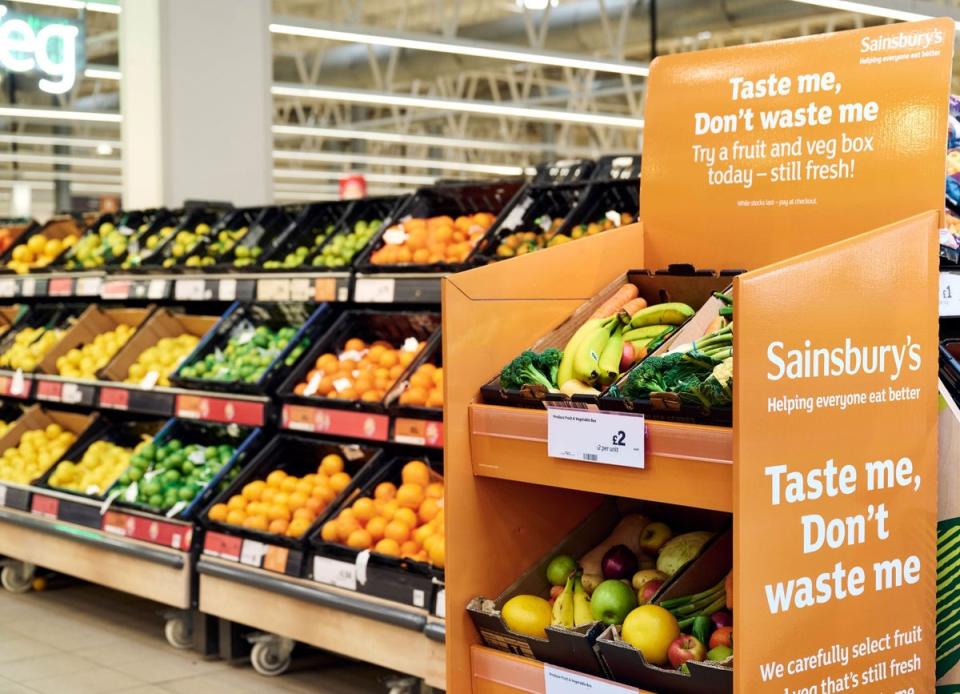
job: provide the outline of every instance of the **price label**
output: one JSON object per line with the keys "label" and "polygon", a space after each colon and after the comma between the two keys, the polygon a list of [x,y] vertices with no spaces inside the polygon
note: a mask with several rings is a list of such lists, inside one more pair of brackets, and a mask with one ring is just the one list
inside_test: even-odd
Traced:
{"label": "price label", "polygon": [[0,297],[13,297],[16,293],[16,279],[10,278],[0,279]]}
{"label": "price label", "polygon": [[98,296],[101,291],[102,278],[98,277],[82,277],[77,279],[76,288],[76,294],[82,296]]}
{"label": "price label", "polygon": [[36,280],[30,277],[21,279],[21,293],[23,296],[30,297],[34,296],[36,293]]}
{"label": "price label", "polygon": [[237,280],[228,278],[229,279],[221,279],[218,286],[218,299],[221,301],[233,301],[236,299],[237,291]]}
{"label": "price label", "polygon": [[131,282],[127,280],[112,280],[103,283],[101,286],[101,294],[103,299],[122,300],[130,297]]}
{"label": "price label", "polygon": [[258,568],[260,567],[264,556],[266,552],[266,544],[257,541],[245,539],[242,544],[240,556],[240,563]]}
{"label": "price label", "polygon": [[940,272],[940,279],[939,315],[944,317],[951,316],[960,316],[960,273],[946,272]]}
{"label": "price label", "polygon": [[263,301],[289,301],[291,296],[291,284],[289,279],[260,279],[257,283],[257,299]]}
{"label": "price label", "polygon": [[441,618],[445,618],[445,589],[440,589],[437,594],[435,612],[436,616]]}
{"label": "price label", "polygon": [[147,297],[152,300],[160,300],[166,298],[167,287],[166,280],[162,279],[153,279],[149,281],[147,292]]}
{"label": "price label", "polygon": [[24,374],[22,369],[17,369],[12,378],[9,392],[12,395],[16,396],[24,393],[26,384]]}
{"label": "price label", "polygon": [[582,673],[557,667],[544,663],[544,694],[639,694],[639,689],[619,684],[606,680],[586,675]]}
{"label": "price label", "polygon": [[0,506],[6,506],[6,502],[7,490],[6,486],[0,485]]}
{"label": "price label", "polygon": [[201,279],[177,279],[175,286],[175,298],[178,300],[201,300],[205,299],[205,280]]}
{"label": "price label", "polygon": [[70,382],[65,382],[62,387],[61,392],[61,402],[68,404],[76,404],[81,402],[83,398],[83,392],[78,384]]}
{"label": "price label", "polygon": [[48,293],[51,297],[55,296],[60,297],[73,295],[73,280],[68,277],[57,277],[50,279],[48,287]]}
{"label": "price label", "polygon": [[394,299],[396,281],[392,278],[383,279],[361,278],[356,280],[354,295],[354,301],[358,303],[392,303]]}
{"label": "price label", "polygon": [[337,300],[337,284],[335,278],[319,278],[315,280],[314,289],[314,300],[318,302],[328,302]]}
{"label": "price label", "polygon": [[550,457],[630,467],[641,469],[645,467],[645,421],[643,415],[626,414],[548,406],[548,453]]}
{"label": "price label", "polygon": [[289,285],[289,296],[291,301],[301,301],[305,302],[314,300],[314,296],[315,290],[312,282],[308,279],[291,279]]}
{"label": "price label", "polygon": [[330,559],[323,557],[314,557],[313,579],[319,582],[353,591],[357,590],[356,568],[354,564]]}

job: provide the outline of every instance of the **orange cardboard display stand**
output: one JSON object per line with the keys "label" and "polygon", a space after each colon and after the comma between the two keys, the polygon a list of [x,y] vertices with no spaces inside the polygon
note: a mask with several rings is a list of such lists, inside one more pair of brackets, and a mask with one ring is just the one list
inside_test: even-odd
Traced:
{"label": "orange cardboard display stand", "polygon": [[[936,575],[936,239],[942,195],[943,141],[953,40],[953,22],[933,20],[759,46],[674,56],[655,62],[650,78],[642,195],[643,224],[453,276],[443,284],[443,332],[446,379],[447,692],[545,692],[542,664],[484,648],[463,607],[475,596],[496,594],[562,538],[607,494],[733,511],[735,527],[735,692],[831,691],[824,680],[863,691],[933,691]],[[648,421],[645,470],[549,458],[546,453],[546,413],[476,403],[477,390],[496,370],[629,269],[685,262],[716,269],[738,267],[749,271],[735,279],[735,412],[733,429]]]}

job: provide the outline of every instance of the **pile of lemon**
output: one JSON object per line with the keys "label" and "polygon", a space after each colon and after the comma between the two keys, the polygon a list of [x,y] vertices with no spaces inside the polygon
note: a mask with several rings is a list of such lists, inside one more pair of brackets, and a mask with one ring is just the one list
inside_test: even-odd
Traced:
{"label": "pile of lemon", "polygon": [[95,380],[97,371],[105,366],[137,330],[134,326],[120,323],[114,330],[97,335],[93,341],[79,348],[74,348],[56,360],[56,365],[60,375],[67,378]]}
{"label": "pile of lemon", "polygon": [[56,487],[92,495],[102,495],[112,486],[129,465],[133,449],[125,448],[105,440],[94,441],[88,448],[79,463],[67,460],[60,462],[48,480],[50,485]]}
{"label": "pile of lemon", "polygon": [[59,424],[51,423],[44,428],[40,428],[26,432],[22,435],[18,447],[6,449],[0,457],[0,480],[20,484],[27,484],[40,477],[59,459],[76,440],[76,435],[63,429]]}
{"label": "pile of lemon", "polygon": [[143,351],[129,368],[125,383],[140,384],[152,372],[157,374],[155,385],[170,386],[169,375],[174,372],[182,360],[186,358],[194,349],[199,341],[198,337],[188,333],[184,333],[176,337],[166,337],[159,340],[157,344]]}
{"label": "pile of lemon", "polygon": [[53,238],[47,238],[43,233],[38,233],[29,238],[26,242],[15,246],[12,252],[11,259],[6,266],[19,274],[27,274],[31,269],[45,267],[55,260],[64,249],[74,246],[79,239],[76,234],[68,234],[63,239]]}
{"label": "pile of lemon", "polygon": [[14,337],[13,343],[0,357],[0,367],[4,368],[34,371],[49,351],[62,337],[64,331],[57,329],[48,329],[44,327],[24,327]]}

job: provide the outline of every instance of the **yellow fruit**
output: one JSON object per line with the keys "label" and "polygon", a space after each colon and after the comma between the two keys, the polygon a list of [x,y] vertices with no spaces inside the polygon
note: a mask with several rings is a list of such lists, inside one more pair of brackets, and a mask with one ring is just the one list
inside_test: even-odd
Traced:
{"label": "yellow fruit", "polygon": [[52,259],[57,257],[63,250],[63,244],[61,240],[57,239],[51,239],[46,241],[43,251],[43,255]]}
{"label": "yellow fruit", "polygon": [[38,255],[42,253],[48,240],[41,234],[37,234],[28,239],[27,244],[26,244],[29,249],[34,255]]}
{"label": "yellow fruit", "polygon": [[545,639],[546,635],[545,628],[551,624],[551,606],[547,601],[540,597],[532,595],[517,595],[510,599],[502,608],[501,615],[507,627],[514,632],[536,638]]}

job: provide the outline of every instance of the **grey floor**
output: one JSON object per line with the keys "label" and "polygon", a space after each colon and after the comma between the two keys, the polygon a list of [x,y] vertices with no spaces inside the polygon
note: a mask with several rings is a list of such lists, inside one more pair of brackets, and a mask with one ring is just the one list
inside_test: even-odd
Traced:
{"label": "grey floor", "polygon": [[259,675],[249,666],[235,667],[218,660],[204,661],[191,651],[176,651],[163,638],[163,606],[128,595],[81,583],[71,583],[17,596],[0,589],[0,694],[17,693],[79,694],[109,692],[140,694],[212,694],[246,692],[310,692],[314,694],[372,694],[387,692],[381,681],[390,674],[383,670],[355,662],[323,657],[300,662],[302,669],[293,668],[281,677],[267,678]]}

